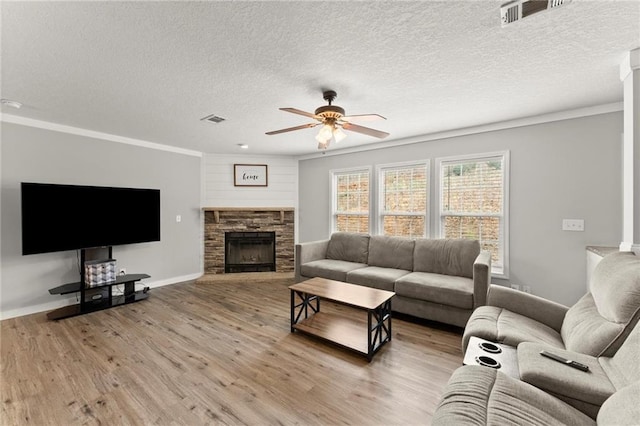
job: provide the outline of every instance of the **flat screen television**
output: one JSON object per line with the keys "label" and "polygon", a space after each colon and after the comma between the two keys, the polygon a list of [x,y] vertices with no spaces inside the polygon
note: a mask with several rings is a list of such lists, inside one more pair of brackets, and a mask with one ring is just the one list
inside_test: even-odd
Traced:
{"label": "flat screen television", "polygon": [[160,190],[131,188],[69,185],[21,182],[22,251],[23,255],[119,245],[145,242],[160,241]]}

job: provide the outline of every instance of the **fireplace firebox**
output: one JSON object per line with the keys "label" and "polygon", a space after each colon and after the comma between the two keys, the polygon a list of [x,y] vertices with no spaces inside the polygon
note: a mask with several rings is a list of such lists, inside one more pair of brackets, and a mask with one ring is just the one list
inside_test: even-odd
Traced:
{"label": "fireplace firebox", "polygon": [[275,232],[225,232],[225,273],[252,272],[258,272],[275,271]]}

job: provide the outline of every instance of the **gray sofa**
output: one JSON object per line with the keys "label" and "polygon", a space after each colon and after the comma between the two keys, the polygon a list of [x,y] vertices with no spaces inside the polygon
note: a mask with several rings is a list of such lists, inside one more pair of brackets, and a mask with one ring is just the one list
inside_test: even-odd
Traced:
{"label": "gray sofa", "polygon": [[640,406],[637,401],[640,390],[640,382],[636,382],[615,392],[604,403],[595,419],[545,392],[525,382],[521,382],[493,369],[479,366],[464,366],[455,371],[445,389],[443,397],[432,419],[432,426],[444,426],[517,425],[521,426],[534,425],[570,425],[583,426],[596,425],[619,426],[637,426],[640,415]]}
{"label": "gray sofa", "polygon": [[480,250],[479,241],[459,239],[436,239],[393,237],[340,232],[331,235],[330,239],[297,244],[295,255],[295,274],[297,283],[315,276],[396,292],[391,308],[397,312],[463,327],[466,323],[474,309],[485,304],[487,289],[490,281],[491,265],[490,252]]}
{"label": "gray sofa", "polygon": [[590,291],[571,308],[539,297],[490,284],[487,299],[487,305],[479,308],[472,314],[465,328],[463,339],[463,349],[465,351],[470,337],[474,336],[495,342],[515,346],[522,342],[536,342],[559,348],[594,356],[613,356],[640,318],[640,257],[630,252],[616,252],[604,257],[594,270],[590,283]]}
{"label": "gray sofa", "polygon": [[[488,289],[487,305],[474,311],[465,329],[462,348],[466,351],[471,336],[517,347],[517,358],[520,380],[511,378],[496,370],[477,366],[464,366],[454,372],[445,390],[433,420],[434,425],[522,424],[637,425],[640,417],[640,257],[630,252],[617,252],[604,257],[593,272],[588,293],[570,308],[535,296],[492,285]],[[543,350],[588,365],[589,371],[583,372],[541,356]]]}
{"label": "gray sofa", "polygon": [[[537,424],[614,425],[637,425],[640,419],[640,325],[636,325],[613,357],[596,357],[554,348],[544,344],[525,342],[519,344],[517,349],[519,369],[522,381],[511,378],[496,370],[478,366],[464,366],[455,371],[446,387],[433,419],[433,425]],[[547,350],[563,357],[581,362],[589,367],[589,372],[580,371],[539,355],[540,350]]]}

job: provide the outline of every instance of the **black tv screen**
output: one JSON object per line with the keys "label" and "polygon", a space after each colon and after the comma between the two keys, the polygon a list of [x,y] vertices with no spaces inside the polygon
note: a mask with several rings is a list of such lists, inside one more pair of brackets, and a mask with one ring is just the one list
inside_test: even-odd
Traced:
{"label": "black tv screen", "polygon": [[22,231],[22,255],[72,250],[156,241],[160,241],[160,191],[156,189],[144,189],[113,187],[85,186],[21,182]]}

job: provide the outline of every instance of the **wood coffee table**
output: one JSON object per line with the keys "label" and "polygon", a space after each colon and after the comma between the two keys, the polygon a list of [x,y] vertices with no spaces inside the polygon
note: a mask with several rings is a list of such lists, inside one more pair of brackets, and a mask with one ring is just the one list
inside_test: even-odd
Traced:
{"label": "wood coffee table", "polygon": [[[365,355],[368,361],[372,360],[373,355],[386,343],[391,341],[392,332],[391,311],[391,300],[395,293],[390,291],[386,291],[322,278],[313,278],[306,281],[289,286],[291,294],[291,332],[300,331],[326,340]],[[345,316],[320,311],[320,299],[330,301],[367,311],[367,320],[357,318],[357,315]]]}

